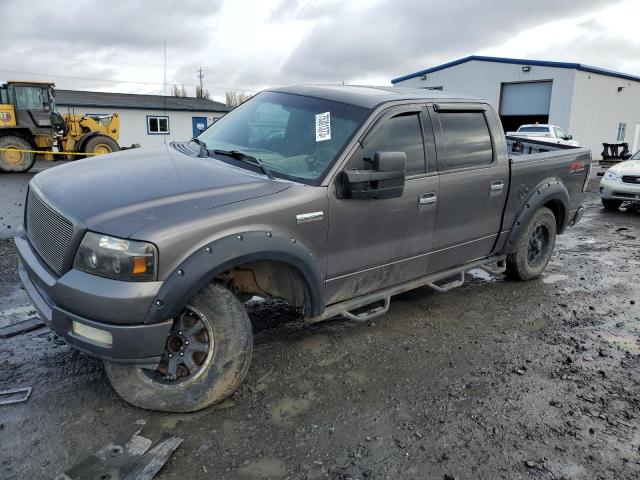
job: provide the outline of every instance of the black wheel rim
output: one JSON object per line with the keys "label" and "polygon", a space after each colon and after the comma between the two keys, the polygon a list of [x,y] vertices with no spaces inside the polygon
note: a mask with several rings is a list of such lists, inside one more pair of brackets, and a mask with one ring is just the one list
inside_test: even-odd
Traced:
{"label": "black wheel rim", "polygon": [[194,380],[204,369],[211,356],[214,345],[212,335],[203,319],[203,314],[193,307],[187,306],[175,320],[169,335],[159,365],[155,371],[145,370],[148,376],[155,381],[167,384],[176,384]]}
{"label": "black wheel rim", "polygon": [[545,260],[549,249],[550,237],[550,232],[547,226],[543,224],[536,226],[529,240],[527,255],[527,261],[530,267],[536,268],[541,265]]}

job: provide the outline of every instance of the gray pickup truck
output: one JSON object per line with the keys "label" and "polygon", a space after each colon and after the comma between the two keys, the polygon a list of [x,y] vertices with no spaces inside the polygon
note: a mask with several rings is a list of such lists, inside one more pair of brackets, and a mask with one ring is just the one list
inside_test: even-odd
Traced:
{"label": "gray pickup truck", "polygon": [[591,166],[589,150],[576,148],[526,155],[517,139],[508,145],[494,108],[484,101],[436,91],[352,86],[300,86],[264,91],[237,108],[190,142],[169,144],[165,148],[128,151],[57,167],[37,174],[30,183],[23,225],[15,234],[21,280],[43,320],[71,346],[105,361],[105,370],[115,390],[129,403],[145,408],[167,411],[195,411],[227,397],[239,387],[249,367],[252,350],[252,328],[243,303],[254,296],[283,298],[299,309],[309,323],[340,316],[363,321],[386,312],[392,296],[424,285],[444,292],[464,282],[464,272],[478,267],[522,281],[537,278],[551,257],[557,235],[579,220]]}

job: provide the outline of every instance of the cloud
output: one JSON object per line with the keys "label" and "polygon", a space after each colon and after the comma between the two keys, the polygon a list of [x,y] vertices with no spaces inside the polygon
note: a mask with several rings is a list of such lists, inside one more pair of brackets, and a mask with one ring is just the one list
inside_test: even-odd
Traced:
{"label": "cloud", "polygon": [[611,4],[611,0],[590,0],[559,2],[555,0],[538,0],[533,9],[531,3],[506,0],[487,2],[468,0],[445,2],[438,0],[385,0],[370,8],[345,6],[330,18],[323,17],[293,51],[283,68],[284,73],[298,79],[315,78],[324,81],[337,81],[371,75],[391,77],[427,66],[431,61],[468,55],[483,48],[506,42],[520,31],[565,16],[583,14],[591,10]]}
{"label": "cloud", "polygon": [[[163,93],[163,41],[167,42],[167,85],[182,84],[193,94],[197,68],[205,67],[205,85],[216,98],[224,98],[225,89],[252,92],[267,87],[294,83],[343,82],[387,83],[393,77],[475,53],[573,61],[639,72],[638,42],[628,40],[639,12],[637,1],[599,0],[563,1],[539,0],[535,3],[513,0],[443,2],[439,0],[247,0],[130,0],[126,2],[85,1],[72,4],[62,0],[4,0],[1,7],[7,19],[0,33],[0,78],[53,79],[59,88],[148,93]],[[544,35],[525,35],[543,27]],[[627,20],[623,36],[619,22]],[[557,22],[557,26],[544,30],[544,26]]]}

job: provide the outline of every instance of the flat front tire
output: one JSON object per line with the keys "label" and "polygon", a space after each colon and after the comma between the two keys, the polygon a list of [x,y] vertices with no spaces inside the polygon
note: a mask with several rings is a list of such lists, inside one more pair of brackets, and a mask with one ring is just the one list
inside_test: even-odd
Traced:
{"label": "flat front tire", "polygon": [[124,400],[135,406],[152,410],[172,412],[189,412],[196,411],[223,400],[234,392],[242,382],[248,370],[252,354],[253,340],[251,323],[242,304],[230,291],[218,284],[209,284],[201,290],[175,319],[158,368],[154,371],[136,366],[105,362],[105,370],[113,388]]}
{"label": "flat front tire", "polygon": [[530,280],[540,276],[549,262],[555,246],[557,230],[556,219],[552,211],[546,207],[542,207],[534,214],[518,239],[515,252],[507,256],[507,268],[506,273],[509,278],[520,280]]}

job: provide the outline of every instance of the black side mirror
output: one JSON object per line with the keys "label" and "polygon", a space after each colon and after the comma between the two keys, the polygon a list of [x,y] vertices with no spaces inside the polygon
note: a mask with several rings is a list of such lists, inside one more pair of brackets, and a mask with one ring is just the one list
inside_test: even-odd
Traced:
{"label": "black side mirror", "polygon": [[406,154],[403,152],[376,152],[374,156],[372,164],[373,170],[345,170],[343,173],[343,189],[347,198],[360,199],[376,199],[393,198],[402,196],[405,184],[406,164]]}
{"label": "black side mirror", "polygon": [[573,138],[573,136],[569,134],[567,135],[566,135],[565,139],[568,140],[572,140]]}

